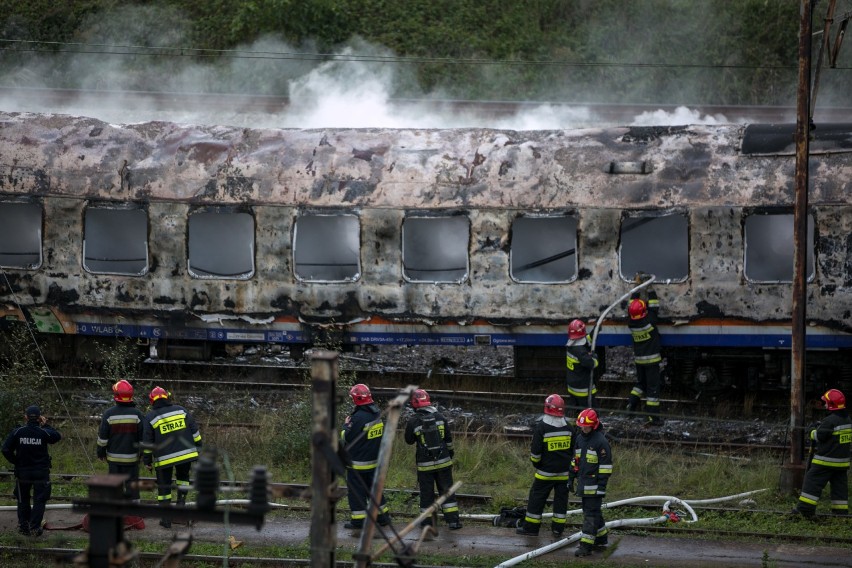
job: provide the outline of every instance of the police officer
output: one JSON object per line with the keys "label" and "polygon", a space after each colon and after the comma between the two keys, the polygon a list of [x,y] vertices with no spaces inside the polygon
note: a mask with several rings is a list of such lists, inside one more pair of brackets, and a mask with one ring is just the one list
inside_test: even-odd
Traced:
{"label": "police officer", "polygon": [[98,431],[97,446],[97,457],[108,464],[108,473],[128,475],[129,479],[125,487],[125,495],[130,499],[138,500],[140,496],[137,482],[139,478],[140,442],[142,441],[144,415],[136,406],[133,400],[134,389],[128,380],[120,380],[111,387],[115,404],[103,413]]}
{"label": "police officer", "polygon": [[[633,292],[631,301],[628,306],[628,325],[632,337],[636,370],[636,382],[628,398],[627,411],[636,411],[642,398],[646,399],[647,426],[660,426],[663,422],[660,417],[660,396],[662,383],[660,367],[661,361],[661,338],[657,327],[659,302],[656,292],[648,287],[647,300],[642,299],[640,292]],[[640,274],[635,280],[641,280]]]}
{"label": "police officer", "polygon": [[[158,492],[158,503],[162,506],[170,506],[172,498],[172,480],[173,472],[178,486],[177,497],[177,505],[184,505],[190,482],[190,470],[192,462],[197,461],[201,444],[201,435],[193,416],[184,408],[171,402],[169,393],[161,387],[157,386],[149,393],[149,400],[153,408],[145,415],[143,427],[143,462],[149,470],[155,469]],[[171,519],[162,517],[159,524],[166,528],[171,528]]]}
{"label": "police officer", "polygon": [[594,370],[598,365],[597,355],[591,350],[591,340],[587,335],[585,322],[576,318],[568,324],[568,341],[566,345],[567,391],[573,407],[579,410],[594,404],[593,399],[590,405],[589,395],[595,396],[597,390],[592,379]]}
{"label": "police officer", "polygon": [[4,441],[2,452],[6,459],[13,464],[16,481],[14,493],[17,503],[17,514],[20,534],[39,536],[43,533],[41,526],[47,502],[51,495],[50,471],[51,461],[48,449],[48,445],[57,443],[61,438],[60,433],[47,424],[47,418],[41,414],[40,408],[34,404],[25,409],[24,418],[27,424],[15,428]]}
{"label": "police officer", "polygon": [[[347,468],[347,494],[350,510],[350,521],[344,524],[344,528],[357,530],[363,528],[367,513],[367,506],[370,492],[373,484],[384,427],[380,409],[374,402],[369,388],[363,384],[356,384],[349,391],[350,398],[355,406],[351,414],[346,417],[341,434],[341,441],[353,462]],[[389,510],[383,494],[378,509],[377,522],[382,526],[387,526],[390,522]]]}
{"label": "police officer", "polygon": [[606,546],[608,539],[608,533],[602,513],[602,503],[612,470],[612,455],[610,445],[601,429],[597,413],[594,409],[588,408],[580,413],[576,421],[579,430],[574,438],[574,467],[569,479],[569,487],[573,487],[576,481],[576,493],[582,499],[583,522],[580,544],[575,552],[575,557],[587,556],[593,552],[596,546]]}
{"label": "police officer", "polygon": [[565,527],[568,498],[568,489],[567,482],[572,463],[571,443],[572,439],[572,428],[564,417],[565,405],[563,399],[557,394],[552,394],[545,399],[544,414],[533,426],[533,435],[530,452],[530,459],[535,469],[534,480],[529,493],[527,510],[524,519],[519,520],[517,534],[538,536],[546,501],[552,490],[554,494],[551,530],[554,537],[561,538]]}
{"label": "police officer", "polygon": [[[404,435],[405,442],[410,445],[416,444],[415,457],[420,496],[420,508],[422,512],[432,505],[436,498],[435,489],[436,485],[439,494],[446,494],[453,484],[452,466],[454,453],[452,435],[445,418],[431,403],[429,395],[424,389],[417,389],[412,393],[411,404],[414,412],[407,422]],[[459,518],[459,508],[454,496],[449,496],[442,506],[442,513],[450,531],[462,528]],[[427,518],[422,522],[420,526],[431,526],[432,520]]]}
{"label": "police officer", "polygon": [[805,475],[802,489],[797,506],[792,512],[813,518],[822,492],[826,485],[830,483],[831,513],[848,515],[848,472],[850,465],[850,448],[852,448],[852,421],[846,408],[844,393],[836,389],[830,389],[820,397],[830,414],[810,433],[810,439],[815,445],[813,458]]}

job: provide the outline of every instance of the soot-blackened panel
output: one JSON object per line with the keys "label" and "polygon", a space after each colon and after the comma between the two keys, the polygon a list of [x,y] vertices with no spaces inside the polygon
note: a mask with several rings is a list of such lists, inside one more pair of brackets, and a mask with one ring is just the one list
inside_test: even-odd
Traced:
{"label": "soot-blackened panel", "polygon": [[[796,124],[751,124],[746,127],[743,138],[742,153],[746,155],[753,154],[795,154]],[[852,124],[840,123],[842,124],[820,124],[810,130],[812,138],[809,147],[811,152],[834,150],[852,150]]]}

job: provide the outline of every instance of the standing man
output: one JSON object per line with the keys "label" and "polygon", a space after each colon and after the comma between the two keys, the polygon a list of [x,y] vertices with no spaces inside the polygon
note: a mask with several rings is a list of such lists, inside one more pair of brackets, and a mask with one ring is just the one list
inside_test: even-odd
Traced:
{"label": "standing man", "polygon": [[805,474],[803,485],[797,506],[792,512],[808,517],[815,516],[817,504],[826,485],[830,483],[831,513],[844,515],[848,514],[848,472],[850,465],[850,448],[852,448],[852,422],[846,407],[844,394],[836,389],[830,389],[820,397],[829,413],[810,434],[811,441],[816,445],[813,457]]}
{"label": "standing man", "polygon": [[[420,508],[422,512],[432,505],[436,499],[435,486],[439,494],[446,494],[453,484],[452,468],[454,455],[452,435],[444,417],[436,408],[431,405],[429,394],[424,389],[417,389],[412,393],[411,402],[414,413],[407,422],[404,436],[406,444],[416,444],[416,451],[415,455],[420,496]],[[462,528],[459,518],[458,504],[452,495],[442,505],[442,513],[450,531]],[[421,522],[421,526],[432,526],[431,517]]]}
{"label": "standing man", "polygon": [[[591,341],[587,336],[585,323],[578,318],[569,323],[568,330],[568,341],[566,345],[567,389],[571,402],[571,406],[579,410],[590,406],[594,406],[593,399],[597,391],[596,387],[593,382],[593,373],[598,364],[597,356],[591,349]],[[592,401],[588,400],[591,393]]]}
{"label": "standing man", "polygon": [[111,387],[115,404],[104,412],[98,431],[97,448],[97,458],[108,463],[108,473],[129,475],[125,488],[125,497],[137,501],[140,497],[138,485],[139,474],[140,444],[142,440],[144,415],[136,406],[133,400],[134,389],[127,380],[120,380]]}
{"label": "standing man", "polygon": [[[380,409],[374,402],[369,388],[363,384],[355,384],[348,393],[355,407],[351,414],[346,417],[341,434],[341,440],[353,463],[347,467],[347,494],[350,510],[350,521],[344,524],[344,528],[358,530],[362,529],[367,515],[368,503],[378,463],[378,458],[384,427]],[[386,527],[390,522],[389,509],[383,494],[378,507],[377,523]]]}
{"label": "standing man", "polygon": [[552,394],[545,399],[544,414],[533,426],[533,435],[530,452],[530,459],[535,469],[534,481],[530,490],[527,509],[524,519],[519,522],[516,532],[523,535],[538,536],[541,524],[542,514],[548,497],[553,490],[553,513],[551,531],[554,537],[561,538],[565,527],[568,498],[568,488],[567,483],[572,463],[571,443],[572,439],[572,428],[567,422],[564,416],[564,400],[557,394]]}
{"label": "standing man", "polygon": [[633,292],[628,308],[629,319],[628,324],[632,337],[636,370],[636,382],[628,398],[627,411],[636,411],[642,398],[646,398],[647,426],[660,426],[663,422],[660,416],[660,396],[662,383],[660,365],[662,359],[660,334],[657,327],[659,302],[655,291],[648,287],[647,300],[640,298],[640,292]]}
{"label": "standing man", "polygon": [[612,458],[610,446],[602,430],[595,410],[588,408],[579,413],[576,423],[580,430],[574,439],[574,467],[568,483],[569,487],[573,487],[576,480],[576,493],[582,499],[583,523],[580,544],[575,552],[576,557],[588,556],[594,551],[596,546],[602,547],[606,545],[608,540],[608,531],[602,513],[602,503],[612,470]]}
{"label": "standing man", "polygon": [[60,433],[47,424],[47,418],[41,414],[40,408],[34,404],[25,409],[24,418],[27,424],[15,428],[4,441],[2,452],[6,459],[14,465],[15,484],[14,493],[17,503],[17,514],[20,533],[24,535],[40,536],[43,532],[42,525],[46,504],[51,495],[50,471],[51,461],[48,449],[48,445],[57,443],[61,438]]}
{"label": "standing man", "polygon": [[[152,409],[145,415],[143,427],[143,461],[149,470],[154,469],[156,473],[159,506],[171,506],[173,469],[178,488],[177,495],[177,505],[184,505],[190,483],[190,472],[191,464],[198,459],[201,445],[201,435],[194,419],[184,407],[170,403],[170,393],[158,385],[148,394]],[[171,528],[171,518],[161,518],[160,525],[166,528]]]}

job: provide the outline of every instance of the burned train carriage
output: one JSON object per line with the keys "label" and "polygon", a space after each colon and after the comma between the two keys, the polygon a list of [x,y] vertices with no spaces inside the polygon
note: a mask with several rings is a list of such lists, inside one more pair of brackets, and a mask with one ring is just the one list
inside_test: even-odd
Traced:
{"label": "burned train carriage", "polygon": [[[515,346],[518,375],[536,374],[524,365],[550,351],[560,363],[566,323],[577,316],[590,322],[630,288],[635,272],[656,274],[662,306],[664,344],[671,369],[700,384],[782,385],[789,372],[794,174],[793,126],[728,125],[514,132],[479,129],[437,130],[262,130],[156,122],[119,126],[81,117],[0,113],[0,307],[5,325],[27,320],[62,345],[76,345],[93,336],[131,337],[156,344],[162,357],[201,353],[227,343],[284,343],[296,349],[327,340],[347,345],[387,343]],[[852,146],[849,125],[818,125],[811,147],[808,240],[808,365],[812,381],[828,372],[852,379],[852,303],[849,292],[852,276]],[[630,344],[623,310],[615,309],[596,339],[600,348]]]}

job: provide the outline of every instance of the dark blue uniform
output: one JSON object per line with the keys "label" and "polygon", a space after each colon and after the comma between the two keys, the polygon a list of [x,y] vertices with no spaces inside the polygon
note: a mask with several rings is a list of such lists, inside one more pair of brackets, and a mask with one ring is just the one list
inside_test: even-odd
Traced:
{"label": "dark blue uniform", "polygon": [[41,535],[41,526],[47,502],[51,495],[50,473],[51,463],[48,446],[61,440],[60,433],[45,423],[36,407],[29,407],[27,411],[27,424],[16,428],[10,433],[3,444],[2,451],[7,460],[13,464],[16,481],[14,492],[17,502],[17,511],[20,533],[25,534]]}
{"label": "dark blue uniform", "polygon": [[[368,496],[373,484],[384,427],[379,407],[371,403],[357,406],[347,420],[341,432],[341,441],[352,459],[352,465],[347,468],[347,495],[351,513],[351,519],[346,528],[362,528],[367,515]],[[383,494],[378,509],[377,522],[384,527],[390,523],[389,510]]]}

